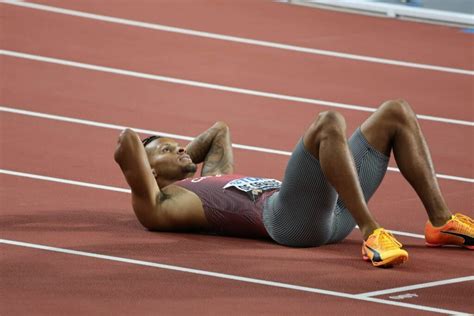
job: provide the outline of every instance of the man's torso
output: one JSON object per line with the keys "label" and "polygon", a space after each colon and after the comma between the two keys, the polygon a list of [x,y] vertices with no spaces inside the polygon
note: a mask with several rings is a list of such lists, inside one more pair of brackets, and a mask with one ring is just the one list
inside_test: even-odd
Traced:
{"label": "man's torso", "polygon": [[248,177],[237,175],[222,175],[220,176],[208,176],[197,178],[191,178],[176,182],[168,188],[174,187],[175,194],[182,190],[179,194],[182,197],[175,196],[175,198],[192,200],[191,204],[198,205],[200,201],[199,209],[194,210],[205,217],[207,224],[205,230],[213,233],[230,236],[258,238],[268,238],[268,234],[263,224],[262,215],[263,210],[266,199],[280,187],[281,183],[277,180],[271,179]]}

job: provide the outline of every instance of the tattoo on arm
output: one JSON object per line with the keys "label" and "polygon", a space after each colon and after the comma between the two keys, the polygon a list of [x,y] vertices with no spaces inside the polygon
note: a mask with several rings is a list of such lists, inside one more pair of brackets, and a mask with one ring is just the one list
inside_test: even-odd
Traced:
{"label": "tattoo on arm", "polygon": [[212,127],[194,139],[187,147],[187,152],[195,163],[203,163],[203,166],[201,175],[207,175],[228,174],[233,172],[233,155],[229,130],[225,123],[219,122]]}
{"label": "tattoo on arm", "polygon": [[187,145],[186,150],[189,155],[194,163],[198,164],[204,162],[206,156],[209,151],[212,144],[212,141],[217,133],[217,130],[212,127],[195,138],[192,142]]}
{"label": "tattoo on arm", "polygon": [[229,174],[233,172],[233,155],[231,145],[230,136],[227,130],[226,132],[220,133],[217,134],[207,155],[206,156],[202,170],[202,175]]}

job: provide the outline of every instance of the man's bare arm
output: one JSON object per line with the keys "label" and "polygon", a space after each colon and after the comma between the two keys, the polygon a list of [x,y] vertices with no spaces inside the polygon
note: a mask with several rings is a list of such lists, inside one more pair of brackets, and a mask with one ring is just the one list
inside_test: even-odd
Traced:
{"label": "man's bare arm", "polygon": [[194,163],[203,163],[201,175],[206,176],[206,175],[229,174],[233,172],[234,163],[229,128],[224,122],[216,122],[213,126],[203,133],[195,138],[191,143],[189,143],[186,149]]}
{"label": "man's bare arm", "polygon": [[133,208],[138,218],[143,225],[148,228],[155,226],[158,219],[158,213],[160,209],[160,203],[164,198],[163,194],[160,190],[155,179],[150,167],[145,150],[138,135],[132,129],[126,129],[120,134],[114,156],[115,161],[118,163],[132,192],[132,202]]}

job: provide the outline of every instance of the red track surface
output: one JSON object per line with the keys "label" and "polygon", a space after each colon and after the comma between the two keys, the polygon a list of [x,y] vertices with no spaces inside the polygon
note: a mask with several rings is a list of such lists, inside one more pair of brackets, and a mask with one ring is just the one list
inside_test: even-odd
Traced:
{"label": "red track surface", "polygon": [[[473,76],[361,62],[154,31],[1,4],[2,16],[2,49],[160,75],[316,99],[374,107],[386,99],[402,97],[408,100],[418,113],[473,122]],[[1,174],[1,238],[51,246],[180,266],[354,294],[472,275],[472,253],[461,249],[427,249],[419,238],[399,237],[410,253],[410,262],[393,270],[375,269],[360,259],[360,233],[356,231],[342,244],[310,249],[289,249],[269,242],[197,235],[149,233],[140,227],[129,207],[129,195]],[[2,244],[0,304],[1,315],[36,314],[285,314],[427,314],[413,309],[157,269]],[[2,56],[2,106],[190,136],[196,135],[217,120],[225,120],[231,126],[233,142],[289,151],[316,113],[327,107],[185,86]],[[453,28],[352,15],[262,1],[235,1],[216,4],[211,1],[141,3],[90,1],[72,2],[40,1],[52,5],[128,19],[315,48],[473,70],[472,37]],[[1,112],[0,168],[9,170],[121,187],[127,187],[112,158],[118,131]],[[420,234],[426,217],[420,201],[398,173],[390,172],[370,205],[380,222],[391,229]],[[472,127],[422,120],[438,172],[473,179]],[[474,313],[470,304],[474,281],[414,290],[418,296],[401,302]],[[237,173],[281,178],[288,157],[236,149]],[[450,207],[472,214],[474,188],[472,183],[449,180],[439,180]],[[350,131],[357,127],[369,113],[343,109]],[[376,297],[395,303],[390,294]]]}

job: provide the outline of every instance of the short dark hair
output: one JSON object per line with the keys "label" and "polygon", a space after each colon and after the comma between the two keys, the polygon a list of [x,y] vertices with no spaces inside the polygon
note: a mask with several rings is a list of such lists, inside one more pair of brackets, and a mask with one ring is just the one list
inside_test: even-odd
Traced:
{"label": "short dark hair", "polygon": [[153,135],[151,136],[150,136],[142,140],[142,143],[145,148],[148,144],[156,139],[162,138],[160,137],[162,136]]}

